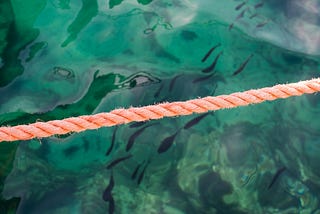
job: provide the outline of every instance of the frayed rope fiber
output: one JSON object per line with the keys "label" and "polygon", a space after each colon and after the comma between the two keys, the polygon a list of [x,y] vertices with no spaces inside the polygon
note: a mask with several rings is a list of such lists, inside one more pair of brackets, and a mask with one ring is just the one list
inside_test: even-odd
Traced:
{"label": "frayed rope fiber", "polygon": [[170,117],[188,115],[195,113],[204,113],[208,111],[213,111],[226,108],[232,108],[269,101],[281,98],[287,98],[293,96],[299,96],[303,94],[310,94],[320,91],[320,78],[309,80],[296,83],[285,84],[242,92],[233,93],[229,95],[222,95],[214,97],[207,97],[180,102],[164,103],[140,107],[133,107],[126,109],[117,109],[107,113],[102,113],[91,115],[67,118],[62,120],[56,120],[45,122],[38,122],[27,125],[21,125],[10,127],[0,127],[0,142],[7,141],[28,140],[34,138],[40,138],[47,137],[58,134],[59,135],[66,134],[72,132],[81,132],[87,130],[97,129],[106,126],[113,126],[127,123],[135,121],[143,121],[155,119],[160,119],[164,117]]}

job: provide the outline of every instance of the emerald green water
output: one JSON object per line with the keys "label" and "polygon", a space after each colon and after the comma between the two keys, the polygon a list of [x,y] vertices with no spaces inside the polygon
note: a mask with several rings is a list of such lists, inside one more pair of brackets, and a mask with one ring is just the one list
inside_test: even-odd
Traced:
{"label": "emerald green water", "polygon": [[[22,1],[13,0],[0,2],[0,126],[9,126],[109,111],[121,107],[139,106],[168,101],[185,100],[203,96],[224,94],[319,77],[320,48],[319,33],[319,5],[318,1],[281,0],[258,1],[249,0],[241,6],[242,1],[221,0],[118,0],[102,1],[76,0]],[[319,157],[320,147],[319,94],[313,94],[234,109],[217,111],[207,115],[194,126],[186,129],[186,124],[198,115],[151,121],[140,127],[121,126],[26,141],[0,144],[1,213],[174,213],[319,213],[320,188]],[[111,194],[115,204],[112,212],[112,202],[103,200],[103,195],[110,182],[111,175],[115,181]],[[167,151],[159,154],[159,149],[165,139],[176,134],[173,143]],[[108,171],[107,167],[112,161],[130,154],[133,155]],[[208,51],[217,45],[205,62],[201,61]],[[233,75],[248,58],[249,60],[241,72]],[[132,148],[126,151],[128,144],[136,134]],[[202,72],[215,62],[215,66],[209,73]],[[106,154],[113,140],[114,144],[110,154]],[[136,178],[132,179],[133,173],[140,165]],[[137,135],[141,127],[147,127]]]}

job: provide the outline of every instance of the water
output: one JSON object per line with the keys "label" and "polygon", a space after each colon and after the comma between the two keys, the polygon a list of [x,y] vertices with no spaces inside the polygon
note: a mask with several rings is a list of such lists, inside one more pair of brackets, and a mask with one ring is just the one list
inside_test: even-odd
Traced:
{"label": "water", "polygon": [[[241,7],[242,1],[175,0],[147,1],[137,0],[116,1],[61,0],[39,1],[12,1],[1,2],[0,57],[0,122],[2,126],[22,124],[109,111],[121,107],[140,106],[167,101],[185,100],[198,97],[223,94],[319,77],[319,2],[309,0],[302,2],[297,0],[285,1],[270,0],[265,2],[250,0]],[[2,199],[0,208],[2,213],[93,213],[107,213],[112,203],[103,199],[103,194],[113,176],[115,185],[112,191],[116,213],[320,213],[319,202],[320,187],[319,178],[320,123],[317,117],[319,113],[320,97],[314,94],[234,109],[218,111],[208,115],[195,125],[187,129],[182,128],[197,115],[150,121],[143,126],[130,128],[130,124],[119,126],[116,131],[114,127],[15,143],[1,143],[0,170]],[[159,154],[158,149],[163,141],[176,133],[173,144],[166,152]],[[126,146],[130,138],[141,128],[149,125],[134,141],[133,147],[126,153]],[[111,162],[129,154],[133,155],[110,170],[105,169]],[[243,70],[237,75],[232,75],[251,54],[253,56]],[[205,62],[200,62],[208,51],[217,44],[221,44],[211,54]],[[213,63],[220,53],[214,68],[209,74],[201,72]],[[115,143],[110,154],[106,155],[113,139]],[[140,166],[135,179],[130,178],[137,167]]]}

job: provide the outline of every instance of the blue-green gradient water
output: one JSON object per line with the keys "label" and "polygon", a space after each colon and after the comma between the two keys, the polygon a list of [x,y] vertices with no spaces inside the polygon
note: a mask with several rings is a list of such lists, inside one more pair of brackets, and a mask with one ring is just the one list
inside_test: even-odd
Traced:
{"label": "blue-green gradient water", "polygon": [[[161,102],[183,100],[212,95],[218,95],[319,77],[320,47],[320,2],[312,0],[223,0],[25,0],[0,1],[0,126],[9,126],[109,111],[120,107],[141,106]],[[196,118],[200,115],[171,118],[139,124],[133,124],[12,143],[4,142],[0,144],[0,186],[1,194],[0,213],[43,214],[86,213],[114,213],[215,214],[320,213],[320,119],[320,94],[313,94],[233,109],[218,111]]]}

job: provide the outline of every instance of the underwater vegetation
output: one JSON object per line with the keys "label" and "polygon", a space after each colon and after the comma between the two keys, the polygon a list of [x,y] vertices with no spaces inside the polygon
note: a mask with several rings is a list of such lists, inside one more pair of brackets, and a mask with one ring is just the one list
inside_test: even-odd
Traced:
{"label": "underwater vegetation", "polygon": [[[182,101],[199,97],[219,95],[277,84],[319,77],[320,48],[319,33],[319,3],[311,0],[302,1],[250,0],[196,0],[165,0],[161,1],[141,0],[67,0],[23,1],[11,0],[0,3],[0,115],[0,126],[10,126],[110,111],[114,109],[148,105],[163,102]],[[315,94],[275,101],[258,105],[182,117],[167,118],[156,121],[137,122],[125,125],[20,142],[0,144],[1,213],[144,213],[318,213],[320,201],[319,155],[320,147],[319,94]]]}

